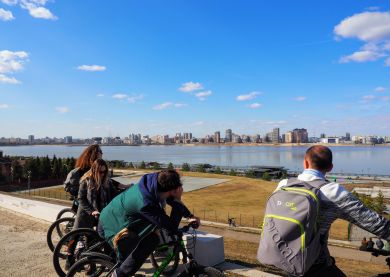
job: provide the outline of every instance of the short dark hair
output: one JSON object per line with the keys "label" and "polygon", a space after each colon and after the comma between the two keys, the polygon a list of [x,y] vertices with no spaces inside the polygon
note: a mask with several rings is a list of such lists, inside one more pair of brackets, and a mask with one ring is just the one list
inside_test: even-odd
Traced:
{"label": "short dark hair", "polygon": [[180,178],[180,175],[174,170],[162,170],[162,171],[158,173],[158,179],[157,177],[158,185],[158,191],[163,192],[171,191],[172,190],[176,189],[182,185]]}
{"label": "short dark hair", "polygon": [[326,146],[322,146],[316,145],[318,146],[313,146],[309,148],[306,152],[305,157],[309,160],[310,160],[312,166],[316,169],[321,170],[325,170],[329,169],[332,165],[332,154],[331,150],[327,147]]}

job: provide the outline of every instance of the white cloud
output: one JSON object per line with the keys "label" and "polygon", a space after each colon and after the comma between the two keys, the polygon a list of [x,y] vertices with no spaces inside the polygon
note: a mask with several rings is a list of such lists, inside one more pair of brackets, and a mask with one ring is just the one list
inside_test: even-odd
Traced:
{"label": "white cloud", "polygon": [[252,109],[257,109],[262,107],[262,104],[258,103],[253,103],[247,106]]}
{"label": "white cloud", "polygon": [[179,103],[165,102],[164,103],[157,105],[152,108],[155,110],[162,110],[174,107],[175,108],[180,108],[186,106],[186,104]]}
{"label": "white cloud", "polygon": [[51,13],[47,8],[41,7],[36,7],[34,8],[30,8],[28,9],[31,16],[35,18],[47,19],[54,20],[59,19]]}
{"label": "white cloud", "polygon": [[106,67],[105,66],[95,65],[81,65],[77,67],[78,70],[87,71],[105,71],[106,69]]}
{"label": "white cloud", "polygon": [[127,98],[129,97],[125,94],[114,94],[112,97],[115,99],[116,99],[122,100]]}
{"label": "white cloud", "polygon": [[381,97],[381,100],[386,101],[390,101],[390,96],[385,96]]}
{"label": "white cloud", "polygon": [[241,95],[237,96],[236,100],[239,101],[244,101],[251,100],[255,98],[262,93],[255,91],[253,92],[251,92],[248,94]]}
{"label": "white cloud", "polygon": [[59,113],[64,114],[69,112],[69,108],[64,106],[65,107],[56,107],[55,110]]}
{"label": "white cloud", "polygon": [[[346,55],[340,58],[339,63],[357,62],[362,63],[362,62],[375,61],[379,59],[390,55],[390,12],[380,12],[365,12],[356,14],[341,21],[338,25],[334,27],[334,32],[338,39],[345,38],[355,38],[365,42],[365,44],[357,51],[349,55]],[[384,64],[387,65],[387,60]]]}
{"label": "white cloud", "polygon": [[9,107],[9,105],[5,104],[0,104],[0,110],[3,109],[8,109]]}
{"label": "white cloud", "polygon": [[27,53],[23,51],[18,51],[14,52],[7,50],[3,50],[1,51],[0,52],[0,82],[3,83],[13,84],[17,84],[21,83],[16,79],[17,78],[11,77],[7,74],[12,74],[17,72],[23,70],[23,66],[28,57]]}
{"label": "white cloud", "polygon": [[198,126],[204,125],[204,122],[202,121],[196,121],[198,122],[194,122],[193,125]]}
{"label": "white cloud", "polygon": [[134,95],[127,98],[128,102],[130,103],[134,103],[138,101],[139,100],[143,99],[144,97],[145,96],[141,94],[139,95]]}
{"label": "white cloud", "polygon": [[2,3],[9,5],[16,5],[18,2],[18,0],[1,0]]}
{"label": "white cloud", "polygon": [[357,51],[352,54],[347,56],[345,56],[341,57],[339,61],[341,63],[347,63],[352,61],[355,62],[360,62],[375,61],[384,56],[383,55],[383,54],[371,51]]}
{"label": "white cloud", "polygon": [[198,83],[199,82],[194,82],[190,81],[190,82],[183,83],[181,87],[177,90],[184,92],[191,92],[203,89],[203,88],[202,84]]}
{"label": "white cloud", "polygon": [[0,20],[6,21],[10,21],[15,19],[11,11],[3,10],[5,9],[0,8]]}
{"label": "white cloud", "polygon": [[299,97],[295,97],[294,100],[300,102],[305,101],[307,98],[304,96],[297,96]]}
{"label": "white cloud", "polygon": [[375,91],[378,92],[383,92],[387,89],[385,87],[379,86],[375,88]]}
{"label": "white cloud", "polygon": [[339,36],[345,38],[357,38],[363,41],[375,41],[389,39],[390,37],[390,12],[365,12],[356,14],[341,21],[338,25],[334,27],[334,33]]}
{"label": "white cloud", "polygon": [[104,97],[104,94],[103,93],[99,93],[98,95],[97,93],[97,97]]}
{"label": "white cloud", "polygon": [[18,80],[13,77],[9,77],[3,74],[0,74],[0,83],[15,84],[19,84],[20,82]]}
{"label": "white cloud", "polygon": [[195,94],[195,97],[199,98],[198,99],[198,100],[203,101],[207,99],[207,96],[208,98],[211,94],[212,96],[212,92],[213,91],[210,90],[201,92]]}
{"label": "white cloud", "polygon": [[376,98],[374,95],[366,95],[362,97],[362,100],[367,101],[368,101],[372,100]]}
{"label": "white cloud", "polygon": [[165,102],[165,103],[160,104],[153,107],[154,110],[163,110],[173,106],[173,103],[169,102]]}

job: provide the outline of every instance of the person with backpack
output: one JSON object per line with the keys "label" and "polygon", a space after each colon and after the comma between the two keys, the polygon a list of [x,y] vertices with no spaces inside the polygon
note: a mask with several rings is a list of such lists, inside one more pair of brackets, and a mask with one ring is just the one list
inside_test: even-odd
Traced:
{"label": "person with backpack", "polygon": [[100,147],[96,144],[92,144],[85,149],[77,160],[76,163],[75,168],[69,172],[66,179],[64,183],[64,190],[69,193],[74,197],[78,197],[79,187],[79,183],[80,179],[91,167],[94,161],[99,158],[102,158],[103,153]]}
{"label": "person with backpack", "polygon": [[319,277],[324,276],[340,277],[346,275],[336,266],[334,258],[329,255],[328,244],[329,231],[332,223],[338,218],[346,220],[369,232],[390,241],[390,221],[364,206],[362,202],[338,183],[328,181],[325,177],[326,173],[331,171],[333,167],[331,150],[327,147],[317,145],[309,148],[306,152],[303,163],[304,171],[296,178],[282,180],[267,201],[261,237],[257,257],[260,262],[276,266],[286,272],[291,276]]}

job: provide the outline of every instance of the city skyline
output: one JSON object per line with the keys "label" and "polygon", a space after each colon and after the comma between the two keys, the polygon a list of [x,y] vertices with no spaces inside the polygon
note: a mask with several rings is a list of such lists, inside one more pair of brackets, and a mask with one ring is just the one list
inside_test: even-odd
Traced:
{"label": "city skyline", "polygon": [[172,134],[189,131],[198,137],[221,131],[231,128],[238,134],[264,134],[277,127],[283,132],[302,126],[313,136],[319,137],[322,132],[336,137],[344,135],[346,128],[351,134],[389,136],[390,130],[390,4],[378,0],[361,2],[350,0],[336,2],[280,1],[172,1],[168,4],[157,1],[121,1],[109,4],[92,1],[0,0],[0,26],[2,30],[0,48],[0,137],[27,137],[32,134],[38,137],[64,137],[68,135],[75,137],[124,137],[133,132],[148,134]]}

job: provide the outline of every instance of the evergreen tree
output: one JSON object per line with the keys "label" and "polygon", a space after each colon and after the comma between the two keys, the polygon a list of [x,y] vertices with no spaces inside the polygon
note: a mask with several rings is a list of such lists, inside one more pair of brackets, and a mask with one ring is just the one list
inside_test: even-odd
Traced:
{"label": "evergreen tree", "polygon": [[264,172],[262,178],[263,180],[270,181],[272,179],[268,172]]}
{"label": "evergreen tree", "polygon": [[128,165],[129,168],[134,168],[134,166],[132,162],[131,161]]}
{"label": "evergreen tree", "polygon": [[381,190],[379,190],[377,197],[376,197],[374,202],[375,210],[378,214],[383,214],[386,209],[387,208],[384,200],[384,196]]}
{"label": "evergreen tree", "polygon": [[220,167],[218,167],[220,166],[216,167],[215,171],[213,172],[217,174],[222,174],[222,171]]}
{"label": "evergreen tree", "polygon": [[203,164],[199,164],[196,169],[197,172],[201,172],[202,173],[206,172],[205,167]]}
{"label": "evergreen tree", "polygon": [[248,170],[245,172],[245,176],[249,178],[255,178],[255,174],[254,170]]}
{"label": "evergreen tree", "polygon": [[229,173],[230,176],[236,176],[237,174],[235,170],[233,169],[231,169]]}
{"label": "evergreen tree", "polygon": [[182,167],[182,171],[190,171],[190,167],[188,163],[183,163]]}
{"label": "evergreen tree", "polygon": [[167,169],[170,170],[174,170],[174,167],[172,163],[170,162],[168,165]]}
{"label": "evergreen tree", "polygon": [[142,161],[139,167],[141,169],[145,169],[146,167],[146,165],[144,161]]}
{"label": "evergreen tree", "polygon": [[20,165],[19,160],[15,159],[13,159],[11,165],[13,169],[13,181],[15,182],[23,178],[23,167]]}
{"label": "evergreen tree", "polygon": [[59,178],[61,173],[61,168],[62,162],[60,165],[59,159],[56,158],[55,160],[53,157],[52,166],[53,164],[52,169],[52,177],[55,178]]}

